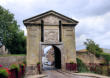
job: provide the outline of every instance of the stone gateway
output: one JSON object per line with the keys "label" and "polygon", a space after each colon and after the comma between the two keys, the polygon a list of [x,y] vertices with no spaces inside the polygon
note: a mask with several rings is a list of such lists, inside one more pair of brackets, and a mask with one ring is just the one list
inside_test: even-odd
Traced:
{"label": "stone gateway", "polygon": [[[25,26],[26,26],[27,32],[27,67],[28,71],[35,70],[35,71],[37,70],[36,67],[37,63],[40,63],[40,69],[42,72],[41,68],[42,70],[42,57],[44,48],[48,46],[54,46],[52,47],[56,50],[55,52],[55,56],[56,62],[55,60],[56,69],[57,67],[63,70],[65,70],[67,66],[65,66],[69,63],[73,63],[76,64],[76,57],[75,40],[75,26],[77,25],[78,21],[75,20],[65,16],[57,12],[51,10],[49,11],[36,16],[30,18],[23,21]],[[58,64],[59,63],[61,64]],[[60,65],[62,66],[59,66]]]}

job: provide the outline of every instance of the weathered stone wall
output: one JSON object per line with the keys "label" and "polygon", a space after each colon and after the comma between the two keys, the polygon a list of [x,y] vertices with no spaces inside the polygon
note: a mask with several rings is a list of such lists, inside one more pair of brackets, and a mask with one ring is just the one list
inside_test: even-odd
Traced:
{"label": "weathered stone wall", "polygon": [[[53,45],[60,49],[61,53],[61,61],[62,69],[65,69],[66,67],[66,63],[68,63],[72,62],[76,63],[76,58],[75,41],[75,26],[78,22],[61,14],[57,13],[52,11],[52,12],[50,11],[49,13],[45,13],[28,19],[24,20],[24,24],[26,25],[27,31],[27,66],[35,66],[39,61],[42,64],[41,58],[43,54],[43,50],[45,46]],[[61,31],[62,35],[62,42],[59,42],[59,27],[61,21],[62,27],[61,25],[62,33]],[[44,34],[43,32],[44,38],[44,42],[41,42],[41,25],[45,26],[44,27]]]}
{"label": "weathered stone wall", "polygon": [[[41,48],[40,45],[41,40],[40,42],[41,36],[41,30],[40,26],[27,26],[27,66],[36,65],[41,59],[39,58],[43,57],[39,54],[41,50],[39,49]],[[63,42],[61,51],[62,53],[62,57],[63,61],[62,61],[63,63],[61,64],[70,63],[72,61],[76,63],[76,57],[75,42],[75,28],[71,26],[62,26],[62,44]],[[47,44],[51,45],[52,44],[59,44],[59,26],[57,25],[53,26],[44,26],[44,43]],[[63,48],[64,46],[64,50]],[[45,21],[44,22],[45,24]]]}
{"label": "weathered stone wall", "polygon": [[36,65],[37,63],[38,61],[39,63],[39,55],[40,45],[40,41],[41,35],[40,37],[41,31],[40,26],[28,26],[27,29],[27,66],[32,65]]}
{"label": "weathered stone wall", "polygon": [[71,26],[62,26],[62,31],[63,29],[62,34],[62,40],[64,44],[64,49],[65,59],[66,63],[70,63],[71,61],[75,63],[76,63],[76,55],[75,42],[75,28],[74,28]]}
{"label": "weathered stone wall", "polygon": [[90,63],[101,64],[99,63],[104,63],[104,59],[100,57],[101,58],[98,58],[94,55],[90,53],[86,52],[76,52],[77,56],[77,58],[81,59],[86,65],[89,65]]}
{"label": "weathered stone wall", "polygon": [[0,56],[0,63],[3,67],[7,67],[14,63],[22,62],[26,60],[26,56]]}
{"label": "weathered stone wall", "polygon": [[58,26],[44,26],[44,42],[50,44],[54,43],[58,43],[59,41],[59,30]]}

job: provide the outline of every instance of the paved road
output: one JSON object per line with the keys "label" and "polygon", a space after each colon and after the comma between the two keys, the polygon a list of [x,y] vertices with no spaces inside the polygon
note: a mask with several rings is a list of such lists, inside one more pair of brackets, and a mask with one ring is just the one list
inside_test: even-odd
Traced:
{"label": "paved road", "polygon": [[49,76],[45,77],[43,78],[92,78],[94,77],[81,76],[69,74],[65,74],[58,72],[54,70],[48,70],[43,72]]}
{"label": "paved road", "polygon": [[[88,74],[86,73],[86,75],[84,75],[84,73],[81,74],[81,73],[78,74],[78,73],[75,74],[75,73],[74,74],[72,72],[67,72],[67,71],[64,72],[60,70],[57,70],[53,66],[45,66],[43,68],[44,70],[42,75],[32,75],[25,78],[109,78],[105,76],[97,75],[96,74],[90,74],[89,73]],[[92,76],[90,77],[90,76]],[[82,75],[82,76],[81,75]],[[89,76],[89,77],[88,77]]]}
{"label": "paved road", "polygon": [[[65,71],[64,73],[63,71],[60,70],[57,70],[54,68],[54,66],[45,66],[43,67],[44,70],[43,70],[43,74],[40,75],[31,75],[25,78],[110,78],[105,76],[97,75],[96,74],[92,74],[92,73],[72,73],[72,72]],[[89,77],[88,77],[89,76]],[[90,77],[91,76],[91,77]]]}
{"label": "paved road", "polygon": [[49,76],[43,78],[92,78],[94,77],[81,76],[71,74],[67,73],[63,73],[59,72],[58,71],[54,69],[54,67],[49,66],[45,66],[44,68],[44,72],[43,73],[48,75]]}

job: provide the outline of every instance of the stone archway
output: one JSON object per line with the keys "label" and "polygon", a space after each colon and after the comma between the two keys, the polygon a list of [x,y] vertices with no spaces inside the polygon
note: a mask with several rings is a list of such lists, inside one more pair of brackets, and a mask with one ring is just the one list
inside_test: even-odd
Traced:
{"label": "stone archway", "polygon": [[[58,47],[61,52],[61,65],[61,69],[65,70],[66,68],[66,64],[72,62],[76,63],[76,57],[75,40],[75,26],[76,26],[78,22],[75,20],[61,14],[57,12],[51,10],[49,11],[44,13],[30,18],[23,21],[26,26],[27,32],[27,58],[26,56],[27,64],[27,70],[29,67],[29,70],[36,70],[36,69],[32,67],[36,67],[36,64],[40,62],[40,66],[42,67],[41,57],[42,55],[43,48],[48,45],[53,45],[57,47],[53,47],[57,49]],[[59,68],[60,68],[60,67],[57,66],[57,65],[55,66]],[[32,68],[34,69],[31,69]]]}
{"label": "stone archway", "polygon": [[55,69],[53,70],[57,69],[61,69],[62,66],[61,61],[61,50],[57,47],[55,46],[57,45],[47,45],[49,46],[45,46],[47,47],[42,50],[44,50],[41,57],[42,57],[42,66],[43,68],[41,69],[46,70],[51,70]]}
{"label": "stone archway", "polygon": [[[40,53],[42,54],[38,54],[41,56],[39,56],[41,64],[41,68],[42,66],[42,57],[44,54],[43,55],[44,51],[44,47],[45,48],[49,46],[52,46],[54,48],[55,58],[55,68],[58,69],[65,69],[65,65],[64,61],[65,61],[64,55],[63,51],[64,53],[63,48],[63,44],[62,43],[56,44],[49,44],[41,43],[41,47],[40,45],[41,50]],[[41,69],[42,71],[42,68]]]}

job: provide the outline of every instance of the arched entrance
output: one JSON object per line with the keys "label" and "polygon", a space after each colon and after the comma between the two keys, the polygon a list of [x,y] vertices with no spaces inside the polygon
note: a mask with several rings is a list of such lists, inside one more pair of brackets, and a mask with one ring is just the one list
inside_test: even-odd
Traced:
{"label": "arched entrance", "polygon": [[61,67],[61,54],[60,49],[53,45],[53,47],[55,51],[54,50],[55,56],[55,68],[60,69]]}
{"label": "arched entrance", "polygon": [[48,46],[43,49],[42,62],[42,66],[43,68],[41,69],[48,70],[57,69],[61,69],[61,52],[59,48],[54,45],[49,46],[51,45]]}

